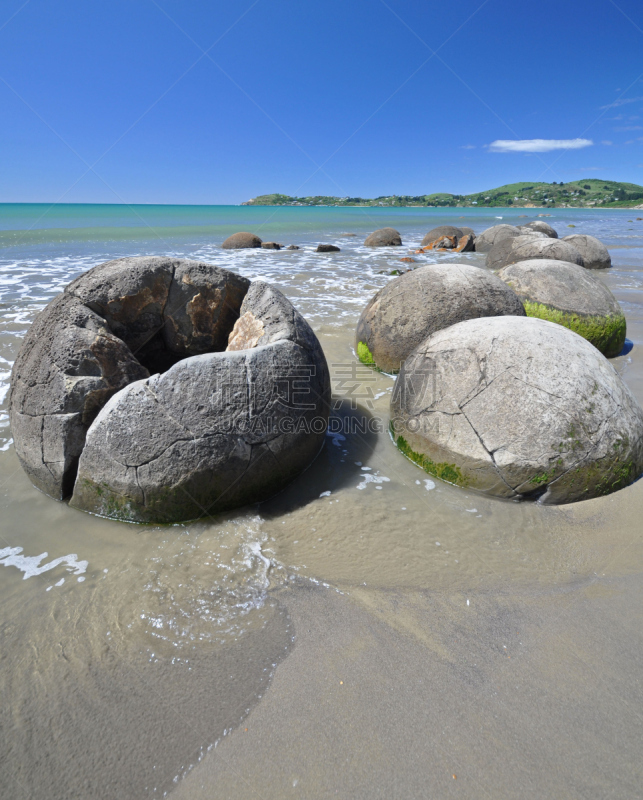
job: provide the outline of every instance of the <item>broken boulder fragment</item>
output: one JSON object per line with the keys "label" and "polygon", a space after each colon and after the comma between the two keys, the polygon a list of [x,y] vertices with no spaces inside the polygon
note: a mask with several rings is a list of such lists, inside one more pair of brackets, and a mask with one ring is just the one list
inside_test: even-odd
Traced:
{"label": "broken boulder fragment", "polygon": [[248,502],[256,502],[279,490],[310,463],[323,443],[330,398],[329,374],[321,347],[310,327],[281,293],[259,280],[253,283],[229,271],[199,262],[167,258],[126,258],[100,265],[74,281],[37,316],[24,341],[13,368],[10,415],[18,459],[34,484],[59,500],[73,492],[72,505],[94,513],[128,521],[175,522]]}

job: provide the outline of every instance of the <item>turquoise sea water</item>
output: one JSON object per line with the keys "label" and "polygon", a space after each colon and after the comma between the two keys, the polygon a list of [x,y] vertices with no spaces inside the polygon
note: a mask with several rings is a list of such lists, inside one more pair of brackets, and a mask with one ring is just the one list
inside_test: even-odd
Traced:
{"label": "turquoise sea water", "polygon": [[[221,240],[237,230],[253,230],[265,240],[299,237],[312,240],[318,235],[333,236],[349,231],[363,233],[389,225],[408,232],[447,223],[471,224],[474,229],[482,229],[496,223],[500,218],[512,222],[524,216],[534,218],[542,209],[478,209],[392,208],[278,207],[90,204],[0,204],[0,247],[28,247],[32,245],[53,245],[60,243],[102,241],[167,241],[184,238]],[[572,221],[591,226],[600,234],[624,234],[628,219],[642,214],[634,210],[552,209],[552,221]]]}

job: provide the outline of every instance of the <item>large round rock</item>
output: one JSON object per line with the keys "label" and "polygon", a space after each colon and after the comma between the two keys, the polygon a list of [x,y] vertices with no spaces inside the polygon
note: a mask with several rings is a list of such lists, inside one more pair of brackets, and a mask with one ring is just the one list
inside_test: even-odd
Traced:
{"label": "large round rock", "polygon": [[620,354],[624,344],[626,333],[626,321],[620,305],[607,286],[596,276],[584,268],[572,263],[541,259],[518,262],[505,268],[498,273],[498,277],[507,283],[518,295],[523,302],[527,315],[560,324],[574,331],[589,341],[608,358]]}
{"label": "large round rock", "polygon": [[573,234],[562,238],[576,248],[583,258],[584,266],[589,269],[603,269],[611,267],[611,258],[607,247],[598,239],[592,236],[583,234]]}
{"label": "large round rock", "polygon": [[521,234],[517,227],[507,224],[501,224],[490,227],[477,236],[475,242],[475,248],[476,252],[488,252],[496,244],[506,238],[515,238]]}
{"label": "large round rock", "polygon": [[[278,290],[205,263],[167,258],[126,258],[100,265],[74,281],[40,313],[27,334],[13,368],[10,416],[18,458],[34,484],[59,500],[73,492],[73,505],[96,513],[134,521],[176,521],[202,515],[203,507],[217,509],[263,498],[281,487],[314,458],[324,435],[319,431],[328,412],[329,376],[321,348],[310,328]],[[261,422],[263,429],[241,430],[243,418]],[[279,424],[276,408],[285,402],[287,422]],[[238,411],[234,424],[224,431],[227,411]],[[289,379],[296,380],[297,391],[288,393]],[[310,391],[302,405],[295,397],[306,391]],[[301,422],[299,429],[282,427]],[[230,452],[229,464],[220,454]]]}
{"label": "large round rock", "polygon": [[610,363],[588,342],[565,327],[535,318],[497,317],[466,321],[432,335],[408,357],[397,379],[391,406],[391,432],[400,450],[429,473],[454,484],[504,498],[539,498],[541,503],[566,503],[608,494],[632,483],[643,471],[643,411]]}
{"label": "large round rock", "polygon": [[401,234],[393,228],[388,227],[377,230],[369,235],[364,242],[365,246],[377,247],[396,246],[402,246]]}
{"label": "large round rock", "polygon": [[232,235],[225,240],[222,245],[222,249],[243,249],[258,248],[262,247],[262,240],[254,234],[247,232],[239,232]]}
{"label": "large round rock", "polygon": [[362,313],[356,330],[356,351],[361,361],[390,373],[397,372],[409,353],[430,334],[466,319],[486,316],[507,315],[525,316],[523,305],[515,293],[500,280],[483,269],[466,264],[430,265],[416,269],[393,280],[373,297]]}
{"label": "large round rock", "polygon": [[517,237],[501,239],[489,250],[486,257],[486,264],[490,269],[498,270],[510,264],[530,259],[550,259],[569,262],[584,266],[583,258],[578,251],[569,243],[562,240],[530,235],[521,235]]}

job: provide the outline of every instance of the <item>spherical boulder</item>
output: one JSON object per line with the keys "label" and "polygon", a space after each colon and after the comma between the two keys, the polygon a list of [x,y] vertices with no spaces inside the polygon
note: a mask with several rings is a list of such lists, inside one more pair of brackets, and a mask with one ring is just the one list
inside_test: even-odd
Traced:
{"label": "spherical boulder", "polygon": [[584,266],[584,262],[582,256],[570,243],[560,240],[530,235],[522,235],[512,238],[506,238],[495,244],[488,252],[486,258],[486,266],[494,270],[498,270],[510,264],[529,259],[550,259],[569,262]]}
{"label": "spherical boulder", "polygon": [[523,302],[528,317],[536,317],[560,324],[574,331],[589,341],[608,358],[619,354],[624,346],[626,331],[626,321],[620,305],[607,286],[597,277],[584,268],[572,263],[545,259],[537,259],[518,262],[506,267],[498,273],[498,277],[514,290]]}
{"label": "spherical boulder", "polygon": [[513,238],[520,235],[520,231],[514,226],[507,224],[501,224],[490,227],[477,236],[475,242],[475,248],[476,252],[488,252],[497,243],[506,238]]}
{"label": "spherical boulder", "polygon": [[563,241],[566,241],[576,248],[583,258],[585,267],[589,269],[603,269],[611,267],[611,258],[607,247],[598,239],[590,235],[578,234],[573,234],[563,237]]}
{"label": "spherical boulder", "polygon": [[522,225],[521,227],[533,230],[533,231],[543,233],[548,237],[558,239],[558,234],[552,226],[541,220],[535,220]]}
{"label": "spherical boulder", "polygon": [[533,498],[547,504],[567,503],[608,494],[629,485],[643,473],[643,411],[610,363],[586,340],[564,327],[540,319],[511,317],[492,317],[465,321],[431,335],[407,358],[396,381],[391,404],[391,433],[400,451],[429,473],[452,483],[487,494],[510,499]]}
{"label": "spherical boulder", "polygon": [[[38,315],[24,340],[13,368],[10,413],[16,451],[23,467],[37,488],[61,500],[73,492],[72,504],[87,511],[128,521],[173,522],[201,516],[204,508],[217,510],[260,500],[280,489],[315,456],[323,440],[323,419],[327,419],[330,394],[328,370],[319,343],[305,321],[276,289],[205,263],[169,258],[126,258],[100,265],[76,279]],[[294,386],[283,397],[284,384]]]}
{"label": "spherical boulder", "polygon": [[540,238],[551,238],[553,237],[548,237],[546,233],[539,231],[533,229],[525,226],[517,226],[517,230],[519,231],[520,235],[529,235],[533,237]]}
{"label": "spherical boulder", "polygon": [[247,232],[239,232],[232,235],[225,240],[222,245],[222,249],[237,249],[260,248],[262,245],[262,240],[254,234]]}
{"label": "spherical boulder", "polygon": [[475,239],[475,233],[473,229],[469,227],[464,226],[460,226],[460,230],[461,230],[463,235],[470,235],[474,237]]}
{"label": "spherical boulder", "polygon": [[459,238],[463,235],[463,231],[459,228],[454,226],[445,225],[443,226],[439,226],[429,231],[424,237],[420,246],[424,247],[436,241],[445,237],[455,237],[456,245]]}
{"label": "spherical boulder", "polygon": [[516,294],[500,280],[483,269],[466,264],[435,265],[415,269],[397,278],[375,294],[362,313],[356,329],[356,352],[361,361],[389,373],[397,372],[411,351],[432,333],[466,319],[507,314],[525,316],[524,308]]}
{"label": "spherical boulder", "polygon": [[392,228],[389,227],[377,230],[369,235],[366,239],[364,243],[365,246],[377,247],[394,246],[402,246],[402,240],[399,232]]}

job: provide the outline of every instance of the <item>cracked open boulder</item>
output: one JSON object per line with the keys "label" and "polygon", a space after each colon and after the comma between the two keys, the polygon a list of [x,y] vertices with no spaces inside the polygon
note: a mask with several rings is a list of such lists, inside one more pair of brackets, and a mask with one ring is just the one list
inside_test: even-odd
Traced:
{"label": "cracked open boulder", "polygon": [[467,319],[508,314],[525,316],[524,308],[516,294],[504,283],[486,270],[467,264],[434,265],[418,268],[395,279],[375,294],[361,314],[356,331],[356,352],[361,361],[389,373],[397,372],[409,353],[432,333]]}
{"label": "cracked open boulder", "polygon": [[391,404],[391,434],[402,452],[429,473],[449,482],[503,498],[533,498],[548,504],[567,503],[608,494],[629,485],[643,473],[643,411],[610,363],[588,341],[560,325],[534,318],[497,317],[465,321],[429,336],[407,359],[396,381]]}
{"label": "cracked open boulder", "polygon": [[622,350],[626,335],[626,320],[620,305],[608,287],[595,275],[583,267],[567,262],[543,259],[537,259],[518,262],[506,267],[498,273],[498,277],[507,283],[518,295],[523,302],[527,315],[558,323],[574,331],[589,341],[608,358],[618,355]]}
{"label": "cracked open boulder", "polygon": [[330,386],[327,364],[317,338],[303,318],[278,290],[260,281],[253,282],[210,264],[170,258],[124,258],[97,266],[74,281],[37,316],[24,341],[13,368],[10,414],[17,455],[35,486],[59,500],[72,494],[71,505],[105,516],[136,522],[177,522],[264,499],[281,489],[313,460],[322,445],[329,410]]}
{"label": "cracked open boulder", "polygon": [[424,237],[421,243],[421,250],[425,251],[434,250],[451,250],[457,252],[466,252],[474,250],[475,242],[475,235],[471,229],[464,230],[458,227],[446,225],[435,228],[428,232]]}

